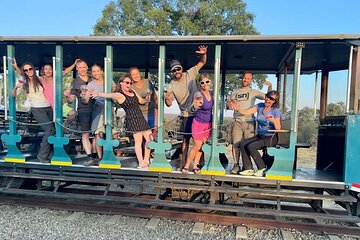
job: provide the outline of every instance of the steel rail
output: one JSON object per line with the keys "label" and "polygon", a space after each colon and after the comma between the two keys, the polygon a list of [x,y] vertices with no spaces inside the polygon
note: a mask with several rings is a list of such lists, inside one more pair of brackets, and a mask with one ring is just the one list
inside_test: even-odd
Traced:
{"label": "steel rail", "polygon": [[306,213],[282,210],[253,208],[246,207],[235,205],[209,204],[199,203],[195,202],[163,200],[145,198],[127,197],[112,196],[108,195],[107,196],[90,194],[78,194],[63,192],[55,192],[35,190],[15,189],[6,188],[8,189],[0,189],[0,193],[7,195],[27,196],[60,199],[73,199],[85,201],[91,200],[92,201],[103,201],[112,202],[118,204],[136,204],[146,206],[166,207],[176,209],[187,209],[191,211],[195,210],[204,211],[216,211],[232,213],[253,214],[258,215],[304,218],[318,218],[330,220],[345,221],[352,221],[359,222],[360,218],[349,215],[338,215],[321,213],[309,212]]}
{"label": "steel rail", "polygon": [[330,225],[319,223],[298,222],[282,220],[277,220],[260,217],[256,218],[252,217],[236,216],[222,215],[218,214],[198,213],[187,211],[183,209],[164,209],[144,207],[139,207],[133,204],[120,204],[111,205],[107,203],[91,203],[64,201],[56,199],[31,198],[0,196],[0,205],[11,205],[29,207],[36,207],[60,210],[72,211],[102,214],[119,215],[148,218],[155,217],[188,222],[199,221],[211,224],[224,225],[245,225],[252,228],[269,229],[278,228],[295,229],[300,231],[320,233],[331,234],[341,234],[351,236],[360,236],[360,227],[356,226]]}

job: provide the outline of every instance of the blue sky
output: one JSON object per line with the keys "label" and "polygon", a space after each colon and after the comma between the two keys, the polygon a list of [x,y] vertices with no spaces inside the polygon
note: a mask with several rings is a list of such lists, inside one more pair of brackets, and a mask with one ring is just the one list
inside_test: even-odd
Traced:
{"label": "blue sky", "polygon": [[[359,13],[359,0],[301,0],[296,1],[292,0],[247,0],[247,11],[251,12],[255,14],[254,26],[263,35],[294,34],[337,34],[341,33],[354,34],[360,34],[360,26],[358,17]],[[0,0],[1,9],[0,32],[0,36],[89,36],[93,31],[93,27],[99,18],[104,7],[111,0],[35,0],[31,1],[25,0]],[[344,95],[346,91],[345,86],[346,72],[330,76],[330,83],[329,96],[332,102],[345,101]],[[310,76],[303,80],[300,87],[300,107],[307,106],[312,106],[314,95],[313,91],[314,87],[314,77]],[[274,80],[271,76],[269,80]]]}

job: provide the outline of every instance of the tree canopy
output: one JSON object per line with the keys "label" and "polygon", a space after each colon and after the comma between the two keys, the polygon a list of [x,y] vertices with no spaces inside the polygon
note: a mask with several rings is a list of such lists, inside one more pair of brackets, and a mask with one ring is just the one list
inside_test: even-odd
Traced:
{"label": "tree canopy", "polygon": [[193,35],[230,35],[253,34],[258,34],[253,24],[255,15],[246,11],[246,3],[241,0],[230,0],[226,1],[214,0],[176,0],[114,0],[105,6],[102,12],[102,17],[99,19],[94,27],[94,35],[107,35],[114,36],[137,35],[141,36],[154,35],[178,35],[182,36]]}
{"label": "tree canopy", "polygon": [[[309,143],[314,146],[317,144],[317,128],[318,124],[319,110],[316,111],[316,115],[318,116],[314,116],[314,109],[308,108],[309,107],[305,107],[299,111],[298,120],[299,120],[298,124],[298,129],[299,129],[297,138],[298,142],[305,143]],[[329,103],[327,106],[327,111],[326,116],[340,116],[345,114],[345,104],[342,102],[338,102],[336,103]]]}
{"label": "tree canopy", "polygon": [[[102,10],[102,17],[99,19],[94,27],[94,35],[121,36],[131,35],[133,36],[162,35],[176,35],[180,36],[195,35],[231,35],[254,34],[259,34],[254,27],[253,22],[255,15],[246,11],[246,3],[241,0],[230,0],[226,1],[212,0],[205,1],[203,0],[146,0],[113,0]],[[227,74],[227,86],[231,89],[240,87],[239,74]],[[263,75],[261,76],[254,76],[254,84],[262,88],[263,79],[267,77]]]}

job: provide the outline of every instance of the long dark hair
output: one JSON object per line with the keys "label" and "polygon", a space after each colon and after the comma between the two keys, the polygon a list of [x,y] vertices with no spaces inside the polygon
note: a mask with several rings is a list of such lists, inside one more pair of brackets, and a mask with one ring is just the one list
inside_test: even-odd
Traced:
{"label": "long dark hair", "polygon": [[[124,93],[123,92],[121,88],[120,83],[122,82],[127,78],[129,78],[131,81],[131,78],[129,74],[127,73],[126,75],[119,78],[118,83],[116,86],[116,92]],[[130,89],[130,92],[132,92],[132,89]]]}
{"label": "long dark hair", "polygon": [[34,71],[33,80],[33,84],[34,90],[35,92],[39,91],[39,87],[43,88],[43,86],[39,78],[36,74],[35,68],[33,64],[29,62],[24,62],[21,67],[22,75],[23,75],[25,80],[24,87],[23,87],[26,93],[28,94],[29,92],[29,83],[30,79],[26,73],[24,71],[24,67],[25,65],[29,65],[33,70]]}

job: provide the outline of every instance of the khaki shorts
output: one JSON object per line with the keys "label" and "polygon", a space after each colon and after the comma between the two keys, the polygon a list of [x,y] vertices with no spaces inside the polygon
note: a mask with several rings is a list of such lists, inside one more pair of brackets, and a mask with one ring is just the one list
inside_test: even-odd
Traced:
{"label": "khaki shorts", "polygon": [[232,123],[231,133],[231,137],[232,143],[234,147],[239,148],[240,146],[240,142],[245,139],[252,137],[255,135],[255,121],[248,121],[234,120]]}
{"label": "khaki shorts", "polygon": [[[101,116],[100,115],[99,120],[97,128],[95,131],[95,134],[100,134],[98,133],[103,132],[105,135],[105,127],[104,120],[104,116],[102,113]],[[112,128],[112,134],[118,133],[117,132],[115,128]]]}

